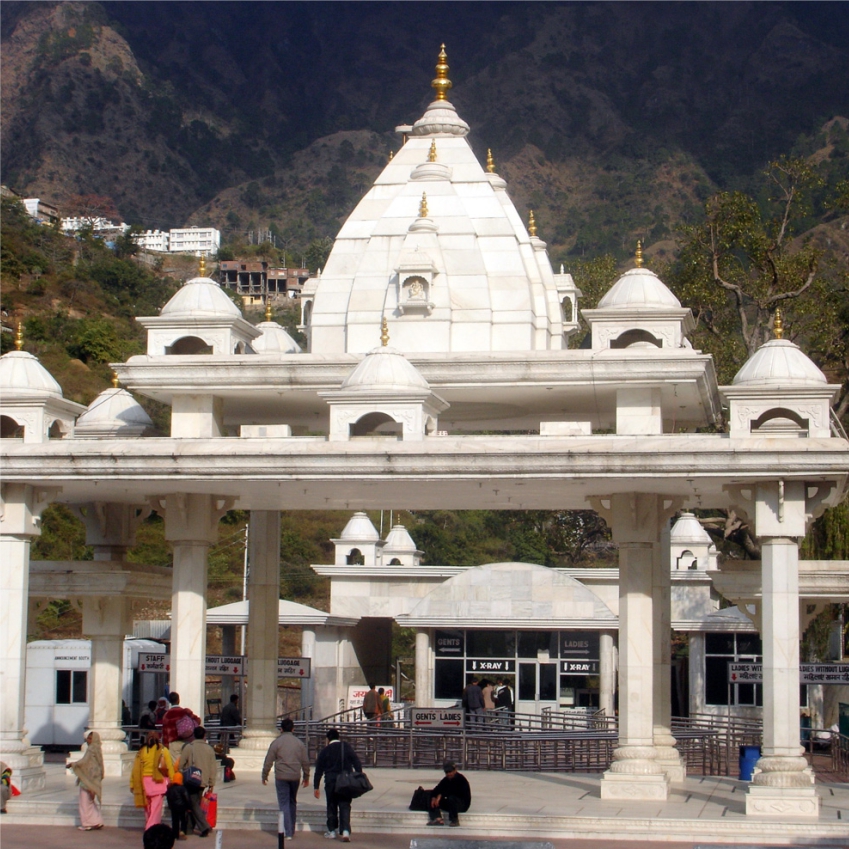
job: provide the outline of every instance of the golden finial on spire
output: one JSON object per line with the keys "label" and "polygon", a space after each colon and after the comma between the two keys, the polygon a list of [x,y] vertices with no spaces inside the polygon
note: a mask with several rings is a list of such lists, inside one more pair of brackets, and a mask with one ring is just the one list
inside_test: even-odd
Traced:
{"label": "golden finial on spire", "polygon": [[486,168],[487,173],[495,173],[495,165],[491,150],[492,149],[488,149],[487,151]]}
{"label": "golden finial on spire", "polygon": [[113,388],[119,388],[119,379],[117,374],[114,370],[112,373],[112,384]]}
{"label": "golden finial on spire", "polygon": [[452,83],[447,77],[447,73],[449,69],[447,62],[447,56],[444,43],[442,44],[436,67],[436,77],[431,84],[432,88],[436,90],[436,101],[443,101],[447,100],[446,91],[452,87]]}
{"label": "golden finial on spire", "polygon": [[428,158],[428,162],[437,162],[437,151],[436,144],[435,140],[433,140],[429,150]]}
{"label": "golden finial on spire", "polygon": [[199,277],[206,277],[206,271],[205,254],[201,254],[200,258],[199,267]]}
{"label": "golden finial on spire", "polygon": [[393,160],[394,156],[394,151],[392,151],[390,150],[388,157],[388,161],[390,162]]}
{"label": "golden finial on spire", "polygon": [[420,218],[427,218],[429,213],[428,209],[426,193],[423,192],[420,204],[419,215]]}
{"label": "golden finial on spire", "polygon": [[17,324],[17,328],[15,338],[15,348],[17,351],[21,351],[23,347],[23,334],[22,323],[19,321]]}
{"label": "golden finial on spire", "polygon": [[775,339],[782,339],[784,334],[783,319],[781,309],[777,308],[775,312],[773,330]]}
{"label": "golden finial on spire", "polygon": [[528,232],[531,237],[536,238],[537,236],[537,229],[533,209],[529,213],[529,217]]}
{"label": "golden finial on spire", "polygon": [[643,264],[643,258],[642,245],[641,240],[638,239],[635,254],[635,264],[637,268],[641,268]]}
{"label": "golden finial on spire", "polygon": [[389,342],[388,322],[385,315],[382,320],[381,327],[381,343],[383,347],[387,347]]}
{"label": "golden finial on spire", "polygon": [[271,302],[266,295],[266,306],[264,315],[266,323],[272,321],[272,311]]}

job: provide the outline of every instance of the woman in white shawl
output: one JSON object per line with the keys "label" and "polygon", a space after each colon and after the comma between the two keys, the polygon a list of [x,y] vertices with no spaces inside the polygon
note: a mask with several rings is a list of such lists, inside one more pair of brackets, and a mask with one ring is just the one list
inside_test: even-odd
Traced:
{"label": "woman in white shawl", "polygon": [[86,738],[87,747],[85,752],[79,760],[68,765],[77,777],[77,783],[80,787],[79,802],[79,811],[81,823],[79,830],[85,831],[101,829],[104,824],[99,806],[101,799],[104,770],[101,741],[99,735],[95,732],[89,732]]}

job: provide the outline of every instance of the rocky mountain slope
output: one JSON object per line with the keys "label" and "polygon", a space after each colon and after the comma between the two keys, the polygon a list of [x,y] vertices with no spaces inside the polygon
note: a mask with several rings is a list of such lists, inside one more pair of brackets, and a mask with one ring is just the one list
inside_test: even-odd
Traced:
{"label": "rocky mountain slope", "polygon": [[834,115],[849,115],[849,13],[843,4],[537,3],[5,3],[2,27],[2,180],[16,189],[60,203],[82,191],[111,196],[125,219],[151,228],[212,221],[234,235],[267,227],[295,247],[330,235],[397,143],[393,127],[416,119],[426,106],[438,43],[446,41],[454,86],[450,97],[473,129],[470,140],[482,160],[490,148],[520,210],[535,209],[541,232],[556,254],[587,257],[602,251],[627,252],[638,235],[658,243],[681,221],[696,216],[699,202],[716,187],[740,181]]}

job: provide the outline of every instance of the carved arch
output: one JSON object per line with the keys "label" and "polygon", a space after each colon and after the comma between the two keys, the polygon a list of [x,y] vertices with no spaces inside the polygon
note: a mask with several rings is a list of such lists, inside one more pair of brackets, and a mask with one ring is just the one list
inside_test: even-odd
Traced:
{"label": "carved arch", "polygon": [[659,348],[663,347],[662,341],[646,330],[640,329],[632,329],[624,332],[615,339],[611,340],[610,345],[611,349],[624,349],[640,343],[648,343]]}
{"label": "carved arch", "polygon": [[213,350],[211,345],[199,337],[193,336],[186,336],[178,339],[165,349],[166,355],[207,355],[212,354]]}

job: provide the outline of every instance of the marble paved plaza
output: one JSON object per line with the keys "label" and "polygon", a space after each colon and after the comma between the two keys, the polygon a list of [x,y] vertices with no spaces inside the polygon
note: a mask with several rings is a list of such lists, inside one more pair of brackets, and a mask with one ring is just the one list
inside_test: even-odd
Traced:
{"label": "marble paved plaza", "polygon": [[[600,776],[466,771],[473,790],[472,810],[461,818],[462,828],[450,831],[424,828],[425,815],[407,810],[408,801],[417,786],[433,786],[441,776],[427,771],[378,769],[368,771],[375,790],[354,803],[352,826],[355,835],[385,835],[372,845],[402,846],[410,836],[485,839],[579,840],[588,846],[620,840],[622,847],[638,844],[681,847],[723,845],[849,847],[849,784],[817,784],[823,807],[817,821],[767,820],[744,816],[746,784],[730,778],[694,777],[672,792],[667,802],[613,802],[600,799]],[[219,788],[219,827],[225,831],[225,846],[261,846],[260,832],[276,832],[276,807],[273,786],[262,786],[258,773],[240,772],[237,781]],[[29,793],[10,802],[8,815],[2,817],[2,847],[33,844],[19,841],[23,826],[32,826],[33,834],[47,826],[75,826],[77,790],[61,764],[47,764],[47,788],[43,791]],[[134,808],[127,780],[114,778],[104,780],[104,818],[109,828],[141,829],[143,815]],[[299,798],[298,831],[309,833],[302,842],[305,848],[323,831],[324,805],[303,789]],[[86,847],[94,844],[94,837],[87,836]]]}

